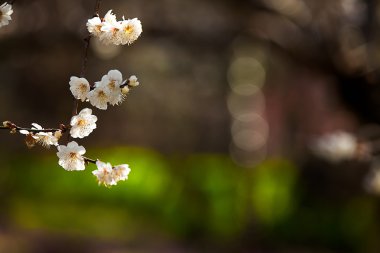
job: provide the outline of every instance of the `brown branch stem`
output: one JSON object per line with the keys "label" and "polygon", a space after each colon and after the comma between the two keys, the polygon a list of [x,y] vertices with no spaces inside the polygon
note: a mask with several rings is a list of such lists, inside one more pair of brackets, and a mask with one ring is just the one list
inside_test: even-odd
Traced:
{"label": "brown branch stem", "polygon": [[[87,65],[88,59],[88,51],[90,44],[91,39],[91,35],[89,33],[84,39],[84,55],[81,68],[80,77],[84,77],[86,72]],[[78,112],[79,100],[78,100],[74,98],[73,108],[72,112],[72,116],[76,115]],[[96,0],[93,17],[94,16],[98,16],[99,11],[101,2],[101,0]]]}
{"label": "brown branch stem", "polygon": [[99,15],[100,5],[102,0],[97,0],[95,6],[94,12],[94,16]]}
{"label": "brown branch stem", "polygon": [[96,164],[97,160],[86,157],[83,157],[85,162],[87,163],[91,163]]}
{"label": "brown branch stem", "polygon": [[17,125],[11,122],[9,122],[5,125],[7,126],[0,126],[0,130],[1,129],[15,130],[18,131],[25,130],[32,133],[49,132],[53,132],[60,131],[64,132],[68,129],[62,124],[61,123],[60,128],[56,128],[40,129],[29,128],[17,126]]}
{"label": "brown branch stem", "polygon": [[[86,72],[87,65],[88,59],[88,51],[90,44],[91,39],[91,35],[89,33],[84,39],[84,53],[81,70],[80,75],[80,77],[84,77]],[[74,116],[78,114],[79,100],[75,98],[74,99],[73,103],[72,116]],[[93,16],[98,16],[98,13],[100,8],[101,0],[96,0],[95,5],[94,12]],[[70,140],[70,135],[68,135],[68,143]]]}

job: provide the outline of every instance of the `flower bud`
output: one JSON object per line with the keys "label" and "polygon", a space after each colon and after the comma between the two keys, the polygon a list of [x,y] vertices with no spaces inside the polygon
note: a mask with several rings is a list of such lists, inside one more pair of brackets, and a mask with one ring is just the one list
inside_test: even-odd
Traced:
{"label": "flower bud", "polygon": [[58,130],[59,131],[54,132],[54,136],[59,140],[60,139],[62,135],[62,131]]}
{"label": "flower bud", "polygon": [[128,95],[130,88],[129,90],[128,86],[124,86],[121,90],[122,94],[126,95],[127,93]]}
{"label": "flower bud", "polygon": [[132,75],[128,80],[128,85],[132,87],[138,86],[139,84],[138,80],[137,82],[137,77],[134,75]]}
{"label": "flower bud", "polygon": [[3,124],[4,127],[9,127],[11,124],[11,122],[9,121],[4,121]]}

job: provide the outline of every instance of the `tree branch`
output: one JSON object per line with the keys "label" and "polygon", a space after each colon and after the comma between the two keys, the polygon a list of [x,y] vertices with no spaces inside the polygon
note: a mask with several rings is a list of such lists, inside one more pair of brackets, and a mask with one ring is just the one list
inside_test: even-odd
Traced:
{"label": "tree branch", "polygon": [[32,133],[47,132],[52,132],[61,131],[62,133],[66,131],[67,129],[67,127],[61,123],[60,128],[55,128],[41,129],[27,128],[18,126],[15,124],[11,122],[6,122],[6,125],[2,126],[0,126],[0,129],[7,129],[12,131],[18,131],[25,130]]}
{"label": "tree branch", "polygon": [[96,162],[99,160],[95,159],[97,160],[86,157],[83,156],[85,162],[87,163],[91,163],[96,164]]}
{"label": "tree branch", "polygon": [[[84,55],[82,63],[81,74],[80,72],[80,77],[84,77],[86,71],[88,59],[88,51],[90,44],[91,39],[91,35],[89,33],[84,39]],[[72,111],[72,116],[76,115],[78,112],[79,100],[78,100],[74,98],[73,110]],[[99,11],[101,2],[101,0],[96,0],[93,17],[98,16]]]}

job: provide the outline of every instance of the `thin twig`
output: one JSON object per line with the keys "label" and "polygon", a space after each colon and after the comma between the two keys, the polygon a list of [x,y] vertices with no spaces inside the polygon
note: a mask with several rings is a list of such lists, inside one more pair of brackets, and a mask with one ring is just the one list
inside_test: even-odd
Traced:
{"label": "thin twig", "polygon": [[80,77],[84,77],[86,71],[88,59],[88,49],[90,45],[91,36],[89,33],[88,35],[84,40],[84,56],[82,64],[82,68],[81,70]]}
{"label": "thin twig", "polygon": [[[80,76],[80,77],[84,77],[85,75],[87,65],[88,57],[88,49],[90,44],[91,36],[92,35],[87,35],[87,36],[84,40],[84,54],[81,71]],[[75,98],[74,99],[73,109],[72,112],[72,116],[76,115],[78,112],[79,100]]]}
{"label": "thin twig", "polygon": [[6,126],[0,126],[0,129],[7,129],[12,131],[13,130],[19,131],[24,130],[25,130],[32,133],[47,132],[53,132],[60,131],[64,132],[66,131],[66,127],[63,125],[61,125],[61,128],[56,128],[40,129],[30,128],[20,127],[11,122],[8,122]]}
{"label": "thin twig", "polygon": [[102,0],[97,0],[95,5],[94,16],[95,16],[99,15],[100,5]]}
{"label": "thin twig", "polygon": [[86,157],[83,157],[85,162],[90,163],[96,164],[97,160]]}
{"label": "thin twig", "polygon": [[[87,65],[88,59],[88,51],[90,44],[91,39],[91,35],[89,33],[84,39],[84,55],[82,63],[81,74],[80,72],[80,77],[84,77],[86,72]],[[93,17],[98,16],[100,8],[101,0],[96,0]],[[78,100],[74,98],[73,110],[72,111],[72,116],[76,115],[78,112],[79,100]]]}
{"label": "thin twig", "polygon": [[[88,59],[88,51],[90,44],[91,39],[91,35],[89,33],[84,39],[84,53],[81,70],[80,77],[84,77],[86,72],[87,65]],[[74,99],[73,103],[72,116],[74,116],[78,114],[79,100],[75,98],[72,99]],[[101,0],[96,0],[93,17],[94,16],[98,16],[99,11],[101,2]],[[68,135],[67,142],[71,141],[70,140],[70,135]]]}

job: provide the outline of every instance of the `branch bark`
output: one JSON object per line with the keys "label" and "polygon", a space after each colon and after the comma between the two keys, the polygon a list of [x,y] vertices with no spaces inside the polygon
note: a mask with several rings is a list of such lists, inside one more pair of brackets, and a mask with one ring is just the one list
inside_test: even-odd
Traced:
{"label": "branch bark", "polygon": [[[80,77],[84,77],[86,72],[87,65],[88,59],[88,51],[90,44],[91,39],[91,35],[89,33],[84,39],[84,55],[82,63],[82,69],[81,67]],[[76,115],[78,112],[79,100],[74,98],[73,110],[72,111],[72,116]],[[101,0],[96,0],[93,17],[98,16],[100,8]]]}
{"label": "branch bark", "polygon": [[61,124],[60,127],[61,128],[57,128],[39,129],[35,129],[22,127],[18,126],[15,124],[11,122],[7,122],[6,126],[0,126],[0,129],[7,129],[12,131],[13,130],[19,131],[24,130],[28,131],[32,133],[47,132],[53,132],[53,133],[57,131],[62,131],[62,133],[66,131],[67,129],[65,125]]}

